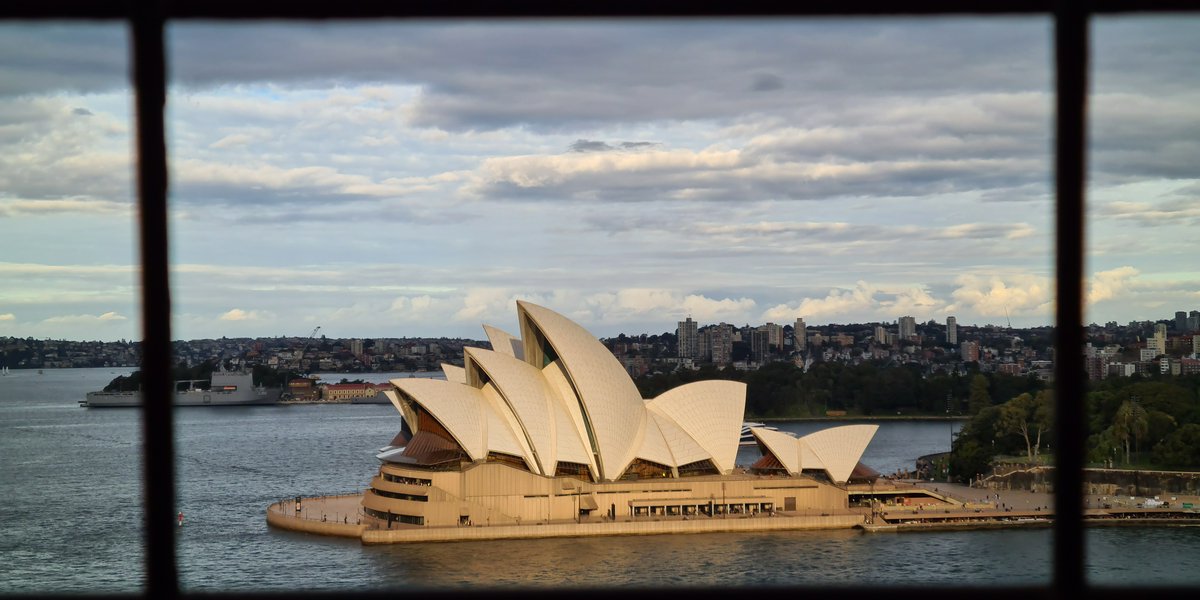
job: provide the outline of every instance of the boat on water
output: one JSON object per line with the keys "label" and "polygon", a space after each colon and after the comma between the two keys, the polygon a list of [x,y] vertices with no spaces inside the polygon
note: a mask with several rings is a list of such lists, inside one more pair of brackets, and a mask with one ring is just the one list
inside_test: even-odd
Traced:
{"label": "boat on water", "polygon": [[[260,386],[254,386],[252,373],[219,371],[212,373],[209,389],[202,389],[194,385],[204,380],[190,380],[177,382],[177,386],[183,383],[188,383],[187,389],[177,389],[174,400],[174,406],[224,406],[273,405],[279,402],[280,390],[270,389]],[[80,401],[80,407],[136,407],[142,404],[142,391],[111,392],[97,391],[86,393],[86,399]]]}

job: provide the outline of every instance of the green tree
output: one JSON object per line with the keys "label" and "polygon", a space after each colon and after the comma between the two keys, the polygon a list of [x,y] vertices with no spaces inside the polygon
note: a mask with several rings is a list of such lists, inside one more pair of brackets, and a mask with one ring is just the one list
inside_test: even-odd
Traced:
{"label": "green tree", "polygon": [[1024,393],[1008,401],[1000,407],[1000,418],[997,424],[998,432],[1005,434],[1016,434],[1021,436],[1025,443],[1028,460],[1033,463],[1039,457],[1042,434],[1052,427],[1053,405],[1051,392],[1043,390],[1034,396]]}
{"label": "green tree", "polygon": [[1165,466],[1181,468],[1195,468],[1200,466],[1200,425],[1194,424],[1186,424],[1170,434],[1159,444],[1154,448],[1153,455],[1156,462]]}
{"label": "green tree", "polygon": [[1122,403],[1115,415],[1112,428],[1114,437],[1123,444],[1125,452],[1125,463],[1130,465],[1130,442],[1133,441],[1135,449],[1138,441],[1145,436],[1149,428],[1149,421],[1145,410],[1136,399],[1130,398]]}
{"label": "green tree", "polygon": [[970,390],[968,398],[968,410],[970,415],[976,415],[985,408],[991,405],[991,398],[988,391],[989,385],[987,378],[981,374],[977,374],[971,379],[970,386]]}

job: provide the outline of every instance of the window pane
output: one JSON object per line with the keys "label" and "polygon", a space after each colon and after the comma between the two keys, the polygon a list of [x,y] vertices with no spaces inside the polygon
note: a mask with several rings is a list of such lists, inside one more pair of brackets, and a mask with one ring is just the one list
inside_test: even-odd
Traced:
{"label": "window pane", "polygon": [[[1196,262],[1196,227],[1200,213],[1200,174],[1195,170],[1200,153],[1200,76],[1194,67],[1200,60],[1200,20],[1192,16],[1107,18],[1097,19],[1094,29],[1094,72],[1091,99],[1089,160],[1088,309],[1088,470],[1085,474],[1091,508],[1104,512],[1105,507],[1151,523],[1183,515],[1200,505],[1194,472],[1200,467],[1196,407],[1200,338],[1200,274]],[[1109,585],[1196,585],[1200,580],[1193,529],[1151,527],[1093,527],[1087,531],[1088,576],[1098,583]]]}
{"label": "window pane", "polygon": [[131,100],[128,78],[126,31],[121,25],[0,23],[0,438],[0,490],[5,500],[0,593],[88,592],[93,593],[136,592],[142,588],[143,568],[139,410],[80,407],[87,394],[136,369],[139,357],[135,340],[140,336],[133,180]]}
{"label": "window pane", "polygon": [[[175,24],[169,29],[175,337],[221,339],[189,359],[220,357],[234,367],[274,358],[286,366],[299,349],[330,352],[328,365],[301,363],[303,370],[333,370],[361,353],[398,372],[462,360],[451,339],[413,359],[413,338],[466,338],[482,346],[484,322],[518,335],[515,300],[547,306],[600,336],[633,375],[690,368],[679,352],[677,323],[728,324],[739,331],[727,361],[731,376],[746,378],[770,361],[790,388],[773,396],[763,374],[747,403],[749,417],[936,416],[944,420],[885,424],[863,458],[886,475],[915,470],[918,457],[947,451],[965,417],[1046,387],[1038,372],[1049,372],[1051,305],[1051,78],[1045,18],[908,20],[550,22],[275,25]],[[615,585],[612,573],[562,568],[563,541],[521,542],[522,556],[541,556],[528,571],[504,572],[468,562],[459,548],[396,546],[363,550],[267,530],[262,512],[280,497],[362,491],[380,466],[372,455],[395,435],[401,421],[390,407],[323,405],[180,413],[180,495],[188,513],[210,516],[204,530],[181,540],[181,576],[186,589],[341,588],[356,571],[355,585]],[[1048,529],[942,532],[924,538],[837,533],[590,540],[620,559],[621,582],[662,585],[658,569],[634,569],[672,551],[680,579],[696,585],[829,584],[850,572],[808,560],[815,553],[836,552],[833,562],[887,564],[859,583],[1047,583],[1050,575]],[[952,499],[942,509],[1043,523],[1049,496],[964,486],[988,473],[992,456],[1027,470],[1053,454],[1046,435],[1030,449],[1019,434],[997,429],[993,419],[973,426],[949,472],[961,487],[923,481]],[[767,554],[796,557],[765,580],[759,572],[703,566],[752,564]],[[940,544],[954,564],[911,564],[912,545]],[[279,555],[342,566],[307,570],[303,581],[277,568]],[[689,507],[671,505],[644,514],[683,518]],[[804,351],[782,331],[807,328]],[[769,342],[757,355],[751,342],[762,325]],[[662,461],[643,459],[644,472],[664,473]],[[209,569],[216,555],[237,569]],[[957,319],[954,339],[947,339],[947,317]],[[372,351],[352,352],[355,338]]]}

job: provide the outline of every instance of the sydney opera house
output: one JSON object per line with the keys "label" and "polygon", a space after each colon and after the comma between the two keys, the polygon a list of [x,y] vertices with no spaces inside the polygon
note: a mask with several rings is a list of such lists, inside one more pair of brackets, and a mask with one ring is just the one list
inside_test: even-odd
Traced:
{"label": "sydney opera house", "polygon": [[552,310],[525,302],[516,303],[520,337],[484,325],[493,350],[466,348],[463,367],[443,366],[447,379],[396,379],[388,397],[403,416],[401,432],[378,456],[383,464],[362,497],[362,512],[372,528],[537,524],[570,521],[604,522],[675,517],[697,519],[736,515],[840,511],[849,508],[848,485],[868,470],[858,462],[878,427],[870,424],[833,427],[802,437],[760,428],[752,429],[762,456],[752,465],[736,466],[745,405],[745,384],[725,380],[704,381],[681,386],[645,400],[618,360],[584,328]]}

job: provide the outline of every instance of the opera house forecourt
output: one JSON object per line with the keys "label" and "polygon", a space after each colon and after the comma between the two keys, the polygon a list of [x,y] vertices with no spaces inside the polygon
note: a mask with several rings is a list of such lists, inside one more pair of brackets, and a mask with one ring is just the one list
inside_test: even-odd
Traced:
{"label": "opera house forecourt", "polygon": [[[744,414],[746,389],[744,383],[720,380],[697,382],[674,388],[653,399],[643,399],[629,375],[606,347],[580,325],[545,307],[518,301],[519,337],[487,325],[483,326],[493,349],[465,348],[464,367],[443,365],[446,380],[412,378],[392,380],[397,391],[386,392],[402,417],[400,434],[377,455],[382,465],[361,496],[313,498],[276,503],[268,511],[268,522],[277,527],[361,538],[364,543],[391,543],[415,541],[853,527],[870,520],[876,473],[858,462],[876,431],[877,425],[842,425],[801,437],[762,428],[751,429],[763,457],[749,467],[735,465]],[[852,495],[873,494],[866,502]]]}

